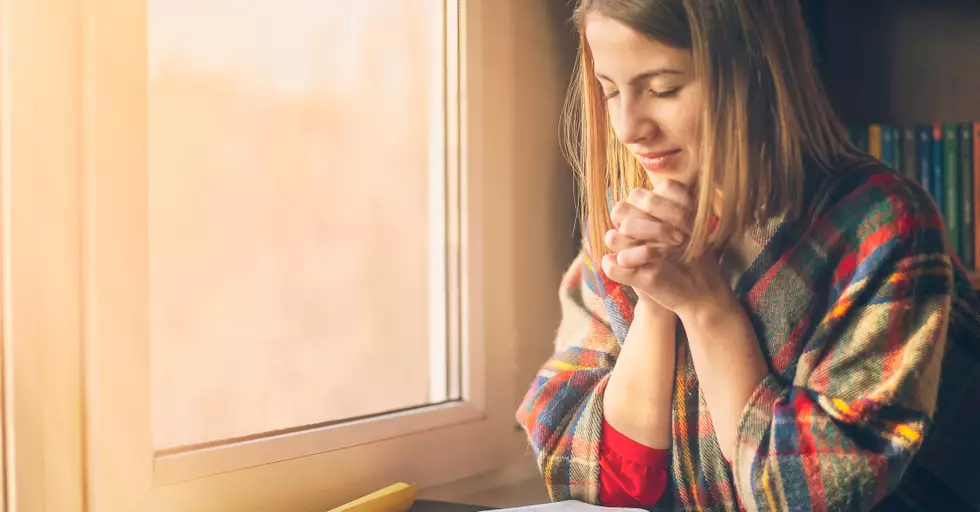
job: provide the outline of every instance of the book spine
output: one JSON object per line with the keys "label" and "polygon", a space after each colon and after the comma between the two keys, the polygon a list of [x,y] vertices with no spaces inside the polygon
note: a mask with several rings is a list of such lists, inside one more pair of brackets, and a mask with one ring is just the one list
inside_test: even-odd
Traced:
{"label": "book spine", "polygon": [[902,138],[901,147],[903,175],[914,181],[918,181],[919,179],[917,168],[916,153],[916,138],[914,129],[906,126],[902,131]]}
{"label": "book spine", "polygon": [[932,144],[931,155],[932,159],[931,172],[931,186],[930,188],[939,211],[945,215],[944,202],[944,196],[943,175],[944,171],[943,160],[944,152],[942,126],[941,122],[932,124]]}
{"label": "book spine", "polygon": [[976,175],[980,170],[980,121],[973,122],[973,164],[972,168],[974,173],[973,187],[974,193],[974,227],[975,231],[974,236],[974,269],[980,272],[980,240],[980,233],[975,232],[980,228],[980,179],[976,179]]}
{"label": "book spine", "polygon": [[891,126],[892,136],[892,154],[894,169],[901,174],[903,172],[902,143],[902,129],[898,126],[895,125]]}
{"label": "book spine", "polygon": [[962,199],[962,224],[960,228],[962,261],[965,268],[971,269],[975,266],[974,238],[975,234],[974,227],[974,211],[975,205],[973,201],[974,188],[973,149],[973,123],[961,124],[959,130],[960,140],[959,147],[960,165],[959,170],[961,186],[959,192]]}
{"label": "book spine", "polygon": [[957,256],[962,257],[960,250],[959,225],[960,211],[957,189],[959,185],[958,166],[959,162],[958,145],[959,140],[958,125],[946,122],[943,126],[944,170],[944,180],[946,187],[946,193],[944,199],[944,208],[947,226],[950,237],[951,249]]}
{"label": "book spine", "polygon": [[922,187],[934,198],[936,194],[933,192],[931,175],[932,163],[931,148],[932,150],[932,127],[924,124],[920,124],[916,126],[916,155],[918,179]]}
{"label": "book spine", "polygon": [[882,126],[877,123],[873,123],[868,126],[868,141],[869,153],[875,158],[881,161],[883,157],[882,150]]}
{"label": "book spine", "polygon": [[881,134],[881,146],[880,150],[881,154],[880,158],[889,168],[896,169],[894,156],[893,133],[891,125],[883,124],[879,127]]}

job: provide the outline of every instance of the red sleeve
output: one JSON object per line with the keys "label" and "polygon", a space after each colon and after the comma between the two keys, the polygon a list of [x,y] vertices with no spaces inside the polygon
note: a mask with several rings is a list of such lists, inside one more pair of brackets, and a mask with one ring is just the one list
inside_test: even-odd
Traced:
{"label": "red sleeve", "polygon": [[669,462],[669,450],[658,450],[640,444],[617,431],[603,420],[603,431],[600,443],[600,473],[599,500],[602,505],[616,507],[650,508],[658,502],[665,490],[666,486]]}

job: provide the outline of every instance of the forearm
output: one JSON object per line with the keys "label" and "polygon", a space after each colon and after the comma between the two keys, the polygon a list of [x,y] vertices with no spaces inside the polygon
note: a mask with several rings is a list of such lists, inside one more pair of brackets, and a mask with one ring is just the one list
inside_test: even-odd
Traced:
{"label": "forearm", "polygon": [[675,359],[675,331],[677,318],[673,313],[662,310],[657,306],[640,301],[636,307],[628,335],[609,379],[603,398],[603,408],[606,421],[619,432],[645,446],[660,449],[669,449],[671,434],[671,408]]}
{"label": "forearm", "polygon": [[759,384],[769,371],[757,338],[747,315],[733,295],[725,293],[719,301],[697,307],[679,314],[686,333],[691,355],[723,454],[731,461],[734,455],[738,425],[745,406]]}

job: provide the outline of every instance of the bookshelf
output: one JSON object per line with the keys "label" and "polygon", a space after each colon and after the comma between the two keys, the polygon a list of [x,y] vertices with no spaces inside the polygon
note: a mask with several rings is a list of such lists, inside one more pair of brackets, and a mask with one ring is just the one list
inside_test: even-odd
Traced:
{"label": "bookshelf", "polygon": [[[900,127],[912,127],[925,123],[963,123],[980,121],[980,29],[980,0],[800,0],[813,38],[818,67],[832,102],[848,126],[868,126],[872,124],[887,124]],[[970,278],[975,288],[980,289],[979,254],[975,254]],[[973,233],[980,237],[980,226],[973,226]],[[980,168],[972,173],[980,180]]]}

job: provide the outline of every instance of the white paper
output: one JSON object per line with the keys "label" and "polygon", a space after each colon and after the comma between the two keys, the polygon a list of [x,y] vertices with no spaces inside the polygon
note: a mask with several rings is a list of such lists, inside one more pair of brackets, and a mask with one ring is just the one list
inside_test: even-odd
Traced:
{"label": "white paper", "polygon": [[632,508],[606,507],[588,504],[577,500],[569,500],[565,501],[511,508],[497,510],[496,512],[601,512],[618,511],[641,512],[647,512],[642,509]]}

